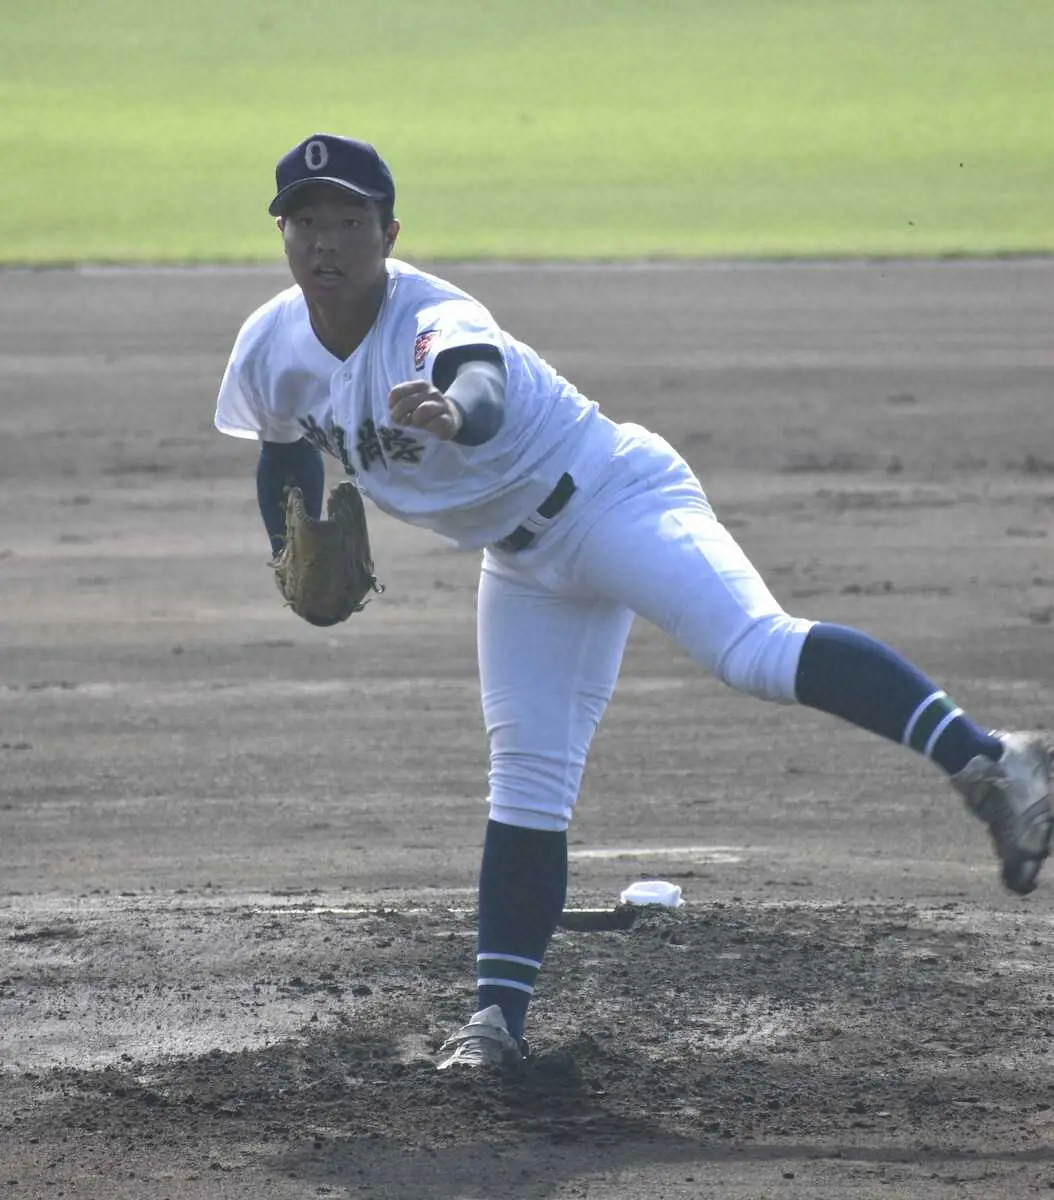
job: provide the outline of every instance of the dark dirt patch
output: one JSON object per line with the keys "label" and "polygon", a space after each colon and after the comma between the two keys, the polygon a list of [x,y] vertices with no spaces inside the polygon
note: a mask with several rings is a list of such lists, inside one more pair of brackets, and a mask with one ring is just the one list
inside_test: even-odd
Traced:
{"label": "dark dirt patch", "polygon": [[[443,907],[367,914],[344,924],[330,920],[305,937],[303,925],[285,925],[294,946],[273,946],[274,956],[313,966],[265,981],[309,1011],[294,1036],[259,1047],[137,1061],[130,1055],[100,1069],[59,1068],[33,1074],[34,1098],[7,1110],[6,1127],[15,1138],[76,1145],[116,1158],[152,1145],[177,1162],[193,1162],[207,1146],[208,1169],[219,1170],[249,1146],[267,1145],[288,1163],[305,1155],[315,1173],[347,1186],[351,1177],[385,1187],[388,1153],[428,1156],[462,1149],[499,1154],[531,1140],[577,1149],[587,1163],[602,1162],[607,1146],[651,1160],[650,1146],[676,1147],[703,1160],[785,1146],[791,1159],[807,1144],[817,1158],[944,1164],[970,1160],[999,1144],[998,1162],[1049,1162],[1041,1141],[1054,1116],[1054,1079],[1035,1067],[1049,1052],[1054,1012],[1048,922],[1023,917],[1001,920],[962,903],[921,911],[917,906],[717,903],[689,912],[649,911],[630,932],[559,934],[548,963],[534,1052],[523,1070],[496,1077],[439,1075],[430,1059],[447,1029],[464,1017],[465,947],[471,943],[473,916]],[[134,1001],[156,1012],[169,1011],[179,998],[162,990]],[[342,1007],[320,1018],[318,1006],[334,995]],[[461,1183],[430,1195],[462,1195]]]}

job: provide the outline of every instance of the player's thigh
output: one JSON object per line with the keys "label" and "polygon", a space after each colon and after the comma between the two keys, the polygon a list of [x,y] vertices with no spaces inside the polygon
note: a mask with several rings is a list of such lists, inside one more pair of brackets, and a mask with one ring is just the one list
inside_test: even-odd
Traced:
{"label": "player's thigh", "polygon": [[477,622],[482,707],[491,749],[491,805],[539,807],[568,820],[577,793],[592,737],[616,683],[634,614],[621,603],[602,597],[570,597],[557,595],[518,573],[485,563],[479,588]]}
{"label": "player's thigh", "polygon": [[635,494],[607,510],[596,522],[579,551],[575,565],[576,584],[582,590],[608,597],[628,607],[671,635],[703,666],[722,677],[724,659],[754,630],[769,624],[778,630],[784,619],[793,625],[753,564],[728,530],[715,517],[698,481],[687,471],[663,490]]}
{"label": "player's thigh", "polygon": [[481,574],[478,600],[477,629],[482,701],[488,728],[510,720],[555,737],[578,712],[598,719],[616,683],[633,615],[623,604],[605,597],[566,597],[511,572],[485,566]]}

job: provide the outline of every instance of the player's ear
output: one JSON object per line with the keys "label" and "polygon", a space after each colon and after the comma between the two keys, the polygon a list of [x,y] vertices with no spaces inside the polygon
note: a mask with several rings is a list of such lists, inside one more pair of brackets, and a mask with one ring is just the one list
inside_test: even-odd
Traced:
{"label": "player's ear", "polygon": [[385,254],[387,255],[391,253],[394,247],[401,227],[399,222],[393,219],[387,227],[385,234]]}
{"label": "player's ear", "polygon": [[280,233],[284,232],[285,224],[285,217],[280,215],[275,220],[276,227]]}

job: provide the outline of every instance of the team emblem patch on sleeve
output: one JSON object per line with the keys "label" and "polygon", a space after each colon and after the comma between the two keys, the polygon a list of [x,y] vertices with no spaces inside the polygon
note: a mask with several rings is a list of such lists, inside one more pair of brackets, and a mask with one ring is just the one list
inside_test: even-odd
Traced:
{"label": "team emblem patch on sleeve", "polygon": [[428,356],[429,350],[437,335],[437,331],[433,330],[421,333],[417,336],[414,347],[414,366],[417,371],[422,369]]}

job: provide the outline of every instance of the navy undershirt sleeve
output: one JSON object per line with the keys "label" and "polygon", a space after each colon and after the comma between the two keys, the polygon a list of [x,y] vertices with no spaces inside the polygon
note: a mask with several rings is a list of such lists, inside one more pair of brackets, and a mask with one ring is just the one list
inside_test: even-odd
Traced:
{"label": "navy undershirt sleeve", "polygon": [[442,351],[437,355],[432,372],[432,381],[439,390],[445,393],[456,377],[461,366],[470,361],[490,362],[504,370],[504,359],[499,349],[495,346],[487,344],[474,344],[472,345],[453,347]]}
{"label": "navy undershirt sleeve", "polygon": [[293,486],[299,487],[303,493],[306,507],[311,516],[318,518],[321,514],[325,482],[325,471],[321,453],[312,443],[302,439],[294,443],[262,442],[257,467],[257,496],[260,510],[271,544],[272,554],[277,554],[281,548],[285,527],[285,488]]}
{"label": "navy undershirt sleeve", "polygon": [[505,368],[500,353],[495,347],[481,345],[455,348],[443,352],[437,357],[433,373],[433,382],[458,409],[462,417],[462,426],[453,441],[468,446],[481,445],[495,436],[502,426],[505,416]]}

